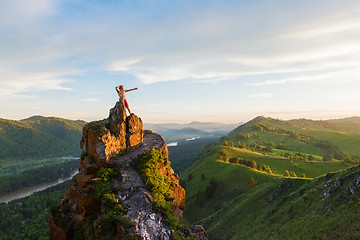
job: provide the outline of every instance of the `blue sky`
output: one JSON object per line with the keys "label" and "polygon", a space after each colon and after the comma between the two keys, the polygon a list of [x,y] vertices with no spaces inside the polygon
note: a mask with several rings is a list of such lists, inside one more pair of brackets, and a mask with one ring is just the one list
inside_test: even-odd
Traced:
{"label": "blue sky", "polygon": [[34,115],[53,116],[90,121],[107,117],[109,109],[118,101],[114,85],[122,84],[127,88],[139,87],[139,91],[129,92],[127,96],[131,109],[146,122],[175,122],[208,121],[235,123],[247,121],[259,114],[283,119],[298,118],[328,119],[360,115],[360,6],[360,1],[334,1],[330,0],[298,1],[269,0],[247,1],[135,1],[33,0],[2,0],[0,6],[0,118],[21,119]]}

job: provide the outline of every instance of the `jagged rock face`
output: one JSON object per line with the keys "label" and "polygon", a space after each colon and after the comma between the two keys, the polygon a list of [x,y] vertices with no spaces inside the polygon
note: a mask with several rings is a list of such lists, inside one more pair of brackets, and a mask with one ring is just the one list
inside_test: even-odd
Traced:
{"label": "jagged rock face", "polygon": [[[80,163],[80,172],[71,181],[71,188],[64,198],[52,213],[50,220],[50,240],[64,240],[77,238],[85,240],[103,238],[105,233],[111,232],[110,236],[121,239],[125,236],[140,239],[155,239],[163,240],[172,238],[172,230],[165,224],[162,214],[153,210],[154,200],[144,181],[134,166],[138,155],[148,151],[154,146],[165,158],[165,162],[159,162],[158,167],[161,173],[171,179],[170,189],[173,193],[172,198],[172,209],[176,217],[181,218],[185,204],[185,191],[179,184],[179,177],[168,164],[168,151],[165,141],[161,136],[150,131],[143,131],[143,125],[141,119],[134,114],[127,116],[122,102],[117,102],[114,108],[112,108],[108,119],[87,124],[83,129],[83,135],[80,145],[83,150]],[[106,188],[110,192],[105,200],[99,196],[102,179],[98,177],[99,170],[110,169],[115,169],[120,174],[110,180]],[[131,224],[116,217],[115,208],[109,208],[109,199],[119,205],[126,208],[126,216]],[[200,240],[207,240],[205,231],[196,230],[202,233],[192,232],[188,229],[183,229],[180,236],[187,237],[198,235]],[[113,219],[115,214],[116,224],[109,219]]]}
{"label": "jagged rock face", "polygon": [[[83,136],[80,144],[83,151],[93,158],[97,163],[102,164],[108,162],[110,158],[116,154],[121,150],[126,149],[126,144],[125,133],[122,137],[120,134],[120,137],[112,134],[110,130],[104,127],[106,123],[104,124],[105,121],[101,121],[94,124],[87,124],[83,129]],[[123,123],[119,126],[124,126],[124,133],[125,131],[125,123]]]}
{"label": "jagged rock face", "polygon": [[[109,128],[112,133],[120,138],[122,142],[124,149],[126,146],[126,132],[127,134],[126,125],[126,109],[125,109],[123,101],[119,100],[116,104],[110,111],[108,119],[109,123]],[[142,124],[141,127],[142,129]]]}
{"label": "jagged rock face", "polygon": [[[126,114],[126,110],[124,106],[124,102],[120,100],[119,100],[111,110],[110,108],[109,120],[110,122],[115,123],[120,123],[125,121],[127,116]],[[113,128],[112,130],[114,130]]]}
{"label": "jagged rock face", "polygon": [[131,114],[131,115],[127,117],[126,122],[127,125],[126,126],[127,133],[126,134],[126,142],[128,147],[132,148],[138,145],[142,142],[143,138],[143,124],[140,118],[135,115],[136,114]]}
{"label": "jagged rock face", "polygon": [[[120,152],[126,149],[133,148],[139,145],[143,142],[143,124],[141,119],[134,114],[132,114],[128,117],[126,117],[126,111],[124,107],[123,101],[118,101],[115,106],[115,107],[110,110],[109,118],[104,120],[90,123],[83,127],[83,136],[80,145],[83,152],[84,153],[95,161],[98,166],[109,162],[110,159]],[[86,167],[81,169],[85,171]],[[85,162],[89,162],[88,158]]]}

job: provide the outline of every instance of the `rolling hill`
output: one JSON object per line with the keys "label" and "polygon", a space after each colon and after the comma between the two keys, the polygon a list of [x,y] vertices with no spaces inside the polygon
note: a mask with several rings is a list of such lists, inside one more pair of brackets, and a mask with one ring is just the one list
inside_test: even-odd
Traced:
{"label": "rolling hill", "polygon": [[76,154],[76,155],[80,153],[79,142],[82,135],[82,128],[85,124],[85,122],[80,120],[76,121],[53,117],[35,116],[19,121],[0,119],[0,159],[4,159],[27,158],[43,156],[56,156]]}
{"label": "rolling hill", "polygon": [[[205,226],[211,239],[307,239],[311,238],[320,239],[336,238],[351,239],[355,236],[359,236],[360,228],[354,219],[354,212],[359,212],[360,188],[355,182],[356,176],[360,176],[359,162],[360,148],[359,150],[360,134],[356,134],[357,118],[347,120],[317,121],[302,119],[286,121],[263,117],[258,117],[236,128],[218,142],[207,146],[197,161],[181,175],[182,183],[186,188],[186,200],[185,217],[192,223],[200,223]],[[335,234],[326,232],[337,227],[340,231]],[[332,192],[324,201],[323,195]],[[352,204],[345,205],[351,198]],[[342,182],[340,187],[336,179]],[[348,124],[355,127],[349,129]],[[354,233],[349,233],[350,228]]]}

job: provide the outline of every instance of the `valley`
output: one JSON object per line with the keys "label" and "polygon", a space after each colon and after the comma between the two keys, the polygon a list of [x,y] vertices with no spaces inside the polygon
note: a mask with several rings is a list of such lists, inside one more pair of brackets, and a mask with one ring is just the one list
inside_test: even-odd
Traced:
{"label": "valley", "polygon": [[[264,117],[258,117],[246,123],[229,130],[229,125],[211,127],[196,123],[203,128],[186,125],[156,125],[158,133],[162,135],[167,143],[178,143],[168,147],[171,164],[175,172],[180,175],[180,183],[186,190],[186,204],[184,216],[192,224],[201,224],[205,227],[210,239],[308,239],[314,238],[323,239],[331,238],[354,239],[360,235],[360,230],[356,220],[359,211],[358,204],[360,200],[360,170],[359,166],[360,147],[360,125],[357,118],[323,121],[316,121],[303,119],[286,121]],[[78,158],[34,158],[27,159],[3,159],[0,172],[3,186],[24,186],[10,181],[17,181],[27,183],[32,181],[24,181],[27,176],[39,176],[39,181],[43,183],[44,179],[41,174],[48,176],[50,172],[55,172],[54,181],[78,168]],[[32,201],[28,207],[32,209],[40,206],[37,201],[39,194],[44,198],[43,192],[48,194],[54,191],[58,196],[62,196],[63,183],[56,188],[51,188],[24,198],[0,205],[4,209],[4,213],[13,211],[17,218],[10,218],[2,224],[18,223],[25,217],[27,222],[32,221],[22,209],[16,210],[14,202]],[[34,236],[34,230],[21,228],[20,233],[24,236]],[[54,197],[47,202],[48,206],[59,201]],[[2,231],[2,239],[8,239],[9,232]],[[44,238],[48,230],[47,226],[42,232]],[[44,215],[39,214],[44,221],[40,224],[46,224]],[[49,210],[44,208],[44,214],[49,215]],[[32,182],[36,183],[33,177]]]}

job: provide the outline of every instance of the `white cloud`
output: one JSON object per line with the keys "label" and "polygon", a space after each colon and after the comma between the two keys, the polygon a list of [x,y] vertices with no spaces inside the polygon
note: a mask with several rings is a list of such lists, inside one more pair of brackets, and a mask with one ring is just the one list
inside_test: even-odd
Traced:
{"label": "white cloud", "polygon": [[[257,75],[271,73],[283,73],[317,71],[333,71],[333,68],[360,66],[360,44],[358,40],[360,36],[360,19],[357,14],[356,4],[341,5],[341,10],[335,8],[322,12],[308,12],[306,7],[298,9],[296,22],[289,10],[283,16],[271,16],[273,9],[260,7],[259,12],[266,13],[256,21],[246,13],[241,11],[236,13],[228,9],[224,12],[210,11],[204,11],[201,18],[192,15],[181,19],[172,19],[167,23],[154,26],[147,25],[138,33],[144,33],[131,42],[131,46],[136,45],[135,49],[142,49],[142,61],[124,70],[128,73],[135,76],[144,83],[150,83],[190,79],[204,81],[218,81],[237,78],[249,75]],[[277,17],[285,21],[276,21]],[[252,20],[254,21],[251,25],[247,24]],[[342,10],[341,14],[336,14]]]}
{"label": "white cloud", "polygon": [[358,101],[357,102],[360,100],[360,94],[358,93],[352,93],[349,92],[345,93],[339,93],[332,97],[337,101],[348,102]]}
{"label": "white cloud", "polygon": [[133,65],[141,61],[141,58],[136,58],[134,59],[128,59],[118,60],[114,62],[109,65],[108,70],[113,71],[125,71],[130,69],[132,65]]}
{"label": "white cloud", "polygon": [[337,38],[347,37],[349,33],[350,35],[359,31],[360,25],[360,19],[359,17],[360,11],[357,5],[352,5],[352,7],[348,8],[344,11],[339,10],[338,12],[327,15],[323,15],[321,18],[317,18],[314,16],[310,19],[299,24],[293,26],[292,30],[288,30],[288,32],[283,34],[281,37],[288,39],[308,39],[336,37]]}
{"label": "white cloud", "polygon": [[[201,15],[196,11],[166,17],[165,21],[157,22],[145,15],[138,13],[130,13],[114,14],[110,9],[103,15],[99,14],[94,17],[90,14],[82,20],[69,18],[54,25],[45,21],[38,22],[32,26],[32,32],[25,28],[15,34],[17,41],[16,46],[12,44],[13,38],[6,36],[7,45],[0,57],[0,61],[10,69],[20,69],[29,64],[38,68],[43,63],[54,66],[63,64],[77,68],[90,69],[83,66],[90,62],[92,68],[99,68],[102,64],[104,69],[111,71],[120,71],[134,76],[144,83],[151,83],[189,79],[198,81],[213,82],[237,78],[244,76],[274,73],[317,71],[325,71],[338,66],[360,65],[360,45],[358,41],[360,33],[359,20],[354,3],[345,5],[343,13],[334,17],[337,9],[331,11],[311,13],[306,10],[310,3],[301,6],[295,19],[287,8],[293,5],[288,3],[282,4],[275,1],[274,6],[266,3],[259,4],[257,11],[259,17],[253,18],[254,9],[239,8],[238,3],[231,3],[220,11],[217,5],[199,10]],[[37,18],[56,13],[57,1],[38,0],[34,2],[16,0],[15,4],[31,5],[25,14]],[[6,10],[13,16],[18,16],[12,3],[8,1]],[[80,60],[61,63],[65,57],[70,59],[75,56]],[[328,38],[329,35],[336,35],[336,38]],[[276,3],[280,8],[276,8]]]}
{"label": "white cloud", "polygon": [[71,81],[67,79],[62,79],[63,73],[55,72],[29,73],[8,72],[0,72],[0,98],[10,98],[19,96],[20,93],[25,93],[30,95],[30,96],[34,95],[33,91],[58,90],[64,90],[68,91],[72,89],[63,86],[63,84]]}
{"label": "white cloud", "polygon": [[82,99],[82,101],[87,102],[97,102],[98,100],[99,99],[89,98],[87,99]]}
{"label": "white cloud", "polygon": [[319,73],[304,75],[300,75],[295,77],[291,77],[280,79],[272,80],[268,80],[257,82],[248,82],[247,85],[254,86],[261,86],[278,85],[291,83],[304,82],[317,82],[321,81],[329,83],[330,82],[336,82],[340,83],[351,82],[359,82],[360,80],[360,68],[348,68],[348,69],[336,71],[331,71],[323,73]]}

